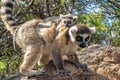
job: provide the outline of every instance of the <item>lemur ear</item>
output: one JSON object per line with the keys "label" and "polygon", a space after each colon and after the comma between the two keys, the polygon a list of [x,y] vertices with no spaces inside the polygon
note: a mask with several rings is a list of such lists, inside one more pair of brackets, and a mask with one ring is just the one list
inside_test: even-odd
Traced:
{"label": "lemur ear", "polygon": [[91,32],[91,33],[95,33],[96,32],[96,28],[94,27],[89,27],[89,28]]}
{"label": "lemur ear", "polygon": [[60,14],[60,19],[63,19],[64,17],[64,15],[62,14]]}
{"label": "lemur ear", "polygon": [[77,19],[79,18],[77,16],[73,16],[75,22]]}
{"label": "lemur ear", "polygon": [[72,26],[69,30],[69,35],[72,42],[76,42],[75,41],[76,34],[78,30],[77,26]]}

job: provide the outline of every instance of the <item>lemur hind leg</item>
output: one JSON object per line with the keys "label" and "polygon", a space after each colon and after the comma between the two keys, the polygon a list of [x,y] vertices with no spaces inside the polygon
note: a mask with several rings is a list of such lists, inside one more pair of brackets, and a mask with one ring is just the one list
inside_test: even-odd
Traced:
{"label": "lemur hind leg", "polygon": [[37,43],[27,46],[26,51],[24,58],[24,60],[21,66],[20,67],[20,71],[22,74],[30,77],[31,76],[40,75],[44,73],[41,72],[36,70],[32,70],[36,63],[40,54],[39,51],[40,53],[40,45],[39,45]]}
{"label": "lemur hind leg", "polygon": [[48,64],[49,63],[50,53],[48,53],[42,52],[38,60],[38,65],[40,66],[44,66]]}

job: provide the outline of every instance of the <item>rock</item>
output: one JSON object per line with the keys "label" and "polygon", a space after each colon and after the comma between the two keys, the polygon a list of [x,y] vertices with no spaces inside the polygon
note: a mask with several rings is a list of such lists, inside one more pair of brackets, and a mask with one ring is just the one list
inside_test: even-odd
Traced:
{"label": "rock", "polygon": [[85,72],[81,69],[77,69],[74,64],[71,63],[67,61],[64,61],[66,70],[69,70],[71,72],[69,76],[61,76],[57,74],[56,69],[53,63],[54,62],[51,62],[47,65],[41,69],[39,70],[44,71],[45,71],[45,74],[41,76],[36,76],[28,78],[24,76],[21,77],[21,75],[16,77],[16,76],[9,78],[7,79],[10,80],[120,80],[120,48],[118,47],[113,47],[108,45],[104,46],[100,45],[92,45],[88,47],[82,50],[83,51],[78,51],[77,54],[79,58],[79,60],[82,64],[86,64],[88,67],[88,71],[85,71]]}
{"label": "rock", "polygon": [[[93,46],[88,46],[90,47],[86,48],[80,52],[78,52],[79,59],[81,63],[87,64],[88,68],[94,72],[96,72],[96,73],[101,75],[105,77],[110,80],[120,80],[120,47],[113,47],[108,45],[104,46],[98,45],[91,45]],[[102,80],[101,78],[100,80]]]}

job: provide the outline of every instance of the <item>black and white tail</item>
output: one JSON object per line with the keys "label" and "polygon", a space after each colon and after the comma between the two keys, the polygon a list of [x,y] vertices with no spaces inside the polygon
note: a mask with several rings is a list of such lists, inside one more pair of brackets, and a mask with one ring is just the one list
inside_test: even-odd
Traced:
{"label": "black and white tail", "polygon": [[8,31],[11,31],[9,32],[13,35],[14,32],[16,28],[16,24],[15,20],[12,15],[13,9],[14,0],[1,0],[2,4],[0,11],[1,15],[1,18],[4,23],[4,24]]}

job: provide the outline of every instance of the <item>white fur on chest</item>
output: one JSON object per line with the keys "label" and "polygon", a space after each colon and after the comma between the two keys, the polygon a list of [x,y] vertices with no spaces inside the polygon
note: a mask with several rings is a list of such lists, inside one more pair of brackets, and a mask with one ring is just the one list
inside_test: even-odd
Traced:
{"label": "white fur on chest", "polygon": [[71,42],[67,42],[69,43],[67,44],[66,45],[63,50],[64,50],[65,53],[62,54],[66,55],[71,55],[75,53],[73,52],[76,52],[79,46],[75,43]]}

